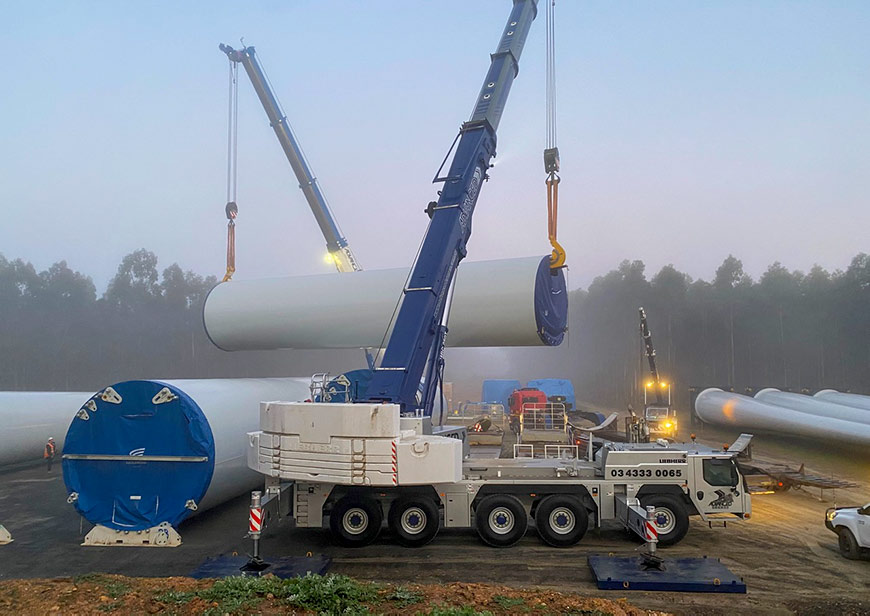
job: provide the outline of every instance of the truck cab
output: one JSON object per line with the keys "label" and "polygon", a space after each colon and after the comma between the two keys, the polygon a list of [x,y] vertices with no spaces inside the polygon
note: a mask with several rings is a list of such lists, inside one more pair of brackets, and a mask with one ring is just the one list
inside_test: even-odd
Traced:
{"label": "truck cab", "polygon": [[664,391],[658,392],[652,391],[656,386],[655,382],[651,381],[646,383],[644,390],[644,411],[643,416],[649,431],[650,439],[662,438],[675,439],[678,431],[678,422],[676,414],[671,402],[671,385],[663,381],[658,382],[658,387]]}
{"label": "truck cab", "polygon": [[825,526],[838,535],[838,546],[841,554],[846,558],[856,560],[870,553],[870,502],[862,507],[847,507],[831,508],[826,511]]}
{"label": "truck cab", "polygon": [[714,450],[694,443],[690,446],[654,443],[607,443],[595,454],[603,479],[625,483],[625,496],[638,498],[643,506],[653,506],[655,510],[655,522],[661,544],[670,545],[679,541],[689,529],[688,516],[697,515],[704,521],[743,520],[751,518],[751,497],[736,463],[735,455],[723,450]]}
{"label": "truck cab", "polygon": [[520,429],[520,417],[524,414],[538,410],[542,411],[546,409],[548,404],[548,398],[545,392],[535,388],[522,388],[513,392],[509,398],[510,426],[513,431],[519,433]]}

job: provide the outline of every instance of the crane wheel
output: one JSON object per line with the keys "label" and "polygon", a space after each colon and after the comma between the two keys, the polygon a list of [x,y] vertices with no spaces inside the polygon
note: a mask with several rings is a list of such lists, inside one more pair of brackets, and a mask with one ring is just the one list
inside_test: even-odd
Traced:
{"label": "crane wheel", "polygon": [[555,547],[568,547],[576,544],[582,539],[588,529],[589,515],[584,505],[578,499],[565,495],[550,495],[543,499],[537,507],[535,514],[535,521],[538,534],[545,543]]}
{"label": "crane wheel", "polygon": [[528,524],[527,514],[521,502],[515,497],[511,495],[496,495],[484,497],[477,506],[475,512],[476,527],[479,535],[485,544],[495,547],[508,547],[518,542],[525,534]]}
{"label": "crane wheel", "polygon": [[438,507],[432,499],[424,496],[420,497],[401,498],[393,502],[388,514],[388,525],[393,532],[398,543],[407,547],[420,547],[430,542],[437,535],[440,526],[439,511]]}
{"label": "crane wheel", "polygon": [[333,535],[341,545],[348,547],[360,547],[370,544],[378,535],[381,529],[383,519],[383,515],[379,504],[373,500],[362,497],[348,495],[339,500],[334,506],[330,515],[330,528]]}
{"label": "crane wheel", "polygon": [[658,544],[662,546],[674,545],[683,539],[689,528],[689,516],[685,505],[674,496],[667,494],[648,494],[640,497],[641,504],[644,508],[652,505],[655,509],[655,523],[658,533]]}

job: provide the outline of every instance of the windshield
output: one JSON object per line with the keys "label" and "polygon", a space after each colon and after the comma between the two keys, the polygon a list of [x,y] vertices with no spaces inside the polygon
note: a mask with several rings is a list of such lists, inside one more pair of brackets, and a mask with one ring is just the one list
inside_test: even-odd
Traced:
{"label": "windshield", "polygon": [[716,486],[738,486],[738,473],[733,459],[729,458],[716,458],[703,460],[703,473],[704,479],[709,485]]}
{"label": "windshield", "polygon": [[669,413],[667,407],[650,407],[646,409],[646,418],[651,419],[662,419],[667,418]]}

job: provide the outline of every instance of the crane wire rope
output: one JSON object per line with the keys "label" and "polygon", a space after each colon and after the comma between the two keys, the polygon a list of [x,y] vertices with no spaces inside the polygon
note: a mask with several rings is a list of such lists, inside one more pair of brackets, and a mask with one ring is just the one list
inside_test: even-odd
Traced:
{"label": "crane wire rope", "polygon": [[230,60],[229,65],[228,102],[227,172],[227,178],[225,215],[228,221],[227,228],[226,272],[222,280],[224,282],[231,280],[236,269],[235,264],[235,219],[238,215],[237,196],[237,158],[238,110],[238,64]]}
{"label": "crane wire rope", "polygon": [[560,162],[557,143],[556,100],[555,37],[555,0],[547,0],[546,11],[546,148],[544,152],[544,161],[547,178],[548,238],[552,248],[550,259],[550,268],[554,270],[564,267],[566,258],[565,250],[557,240],[558,206],[558,194]]}

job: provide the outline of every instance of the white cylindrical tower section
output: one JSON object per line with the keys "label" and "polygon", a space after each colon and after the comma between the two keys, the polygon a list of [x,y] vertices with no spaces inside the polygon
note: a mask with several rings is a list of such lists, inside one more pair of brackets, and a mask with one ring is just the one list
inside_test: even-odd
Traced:
{"label": "white cylindrical tower section", "polygon": [[38,460],[42,458],[45,446],[49,437],[53,437],[57,447],[58,461],[68,426],[79,407],[91,397],[90,392],[0,392],[0,466]]}
{"label": "white cylindrical tower section", "polygon": [[[207,297],[203,312],[204,327],[215,346],[227,351],[288,349],[377,348],[383,347],[386,333],[408,275],[408,268],[369,270],[341,276],[333,274],[253,280],[237,280],[217,285]],[[447,345],[456,347],[526,346],[557,345],[561,343],[567,323],[567,291],[563,270],[551,272],[544,257],[461,263],[459,267],[449,315]]]}
{"label": "white cylindrical tower section", "polygon": [[764,403],[751,397],[729,392],[716,388],[711,388],[700,392],[695,401],[695,413],[705,422],[718,425],[731,426],[742,430],[751,429],[781,434],[790,434],[808,437],[862,444],[870,444],[870,425],[831,418],[824,418]]}
{"label": "white cylindrical tower section", "polygon": [[201,511],[262,485],[263,477],[247,467],[248,432],[259,430],[260,403],[266,401],[300,401],[309,397],[309,379],[288,378],[128,381],[112,385],[74,407],[63,453],[63,473],[70,500],[87,521],[117,530],[145,530],[165,522],[174,526],[196,511]]}
{"label": "white cylindrical tower section", "polygon": [[870,396],[861,395],[857,394],[840,392],[832,389],[818,391],[814,396],[814,398],[841,405],[862,409],[866,411],[870,411]]}
{"label": "white cylindrical tower section", "polygon": [[765,388],[755,394],[755,399],[765,403],[790,409],[796,411],[813,415],[822,418],[831,418],[861,423],[870,424],[870,414],[866,411],[833,403],[828,401],[801,394],[789,392],[784,392],[774,388]]}

